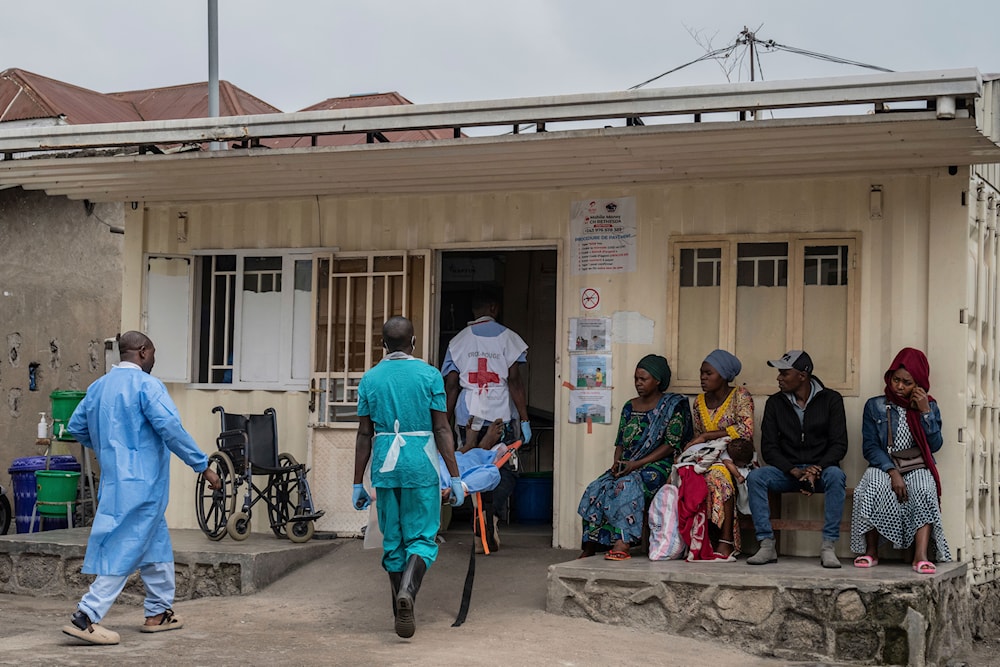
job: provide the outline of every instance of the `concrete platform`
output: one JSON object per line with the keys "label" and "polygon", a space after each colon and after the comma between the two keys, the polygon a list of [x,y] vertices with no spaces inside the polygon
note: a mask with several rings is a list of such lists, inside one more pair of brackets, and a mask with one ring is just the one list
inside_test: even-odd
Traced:
{"label": "concrete platform", "polygon": [[917,575],[908,564],[884,562],[872,569],[858,569],[845,559],[843,569],[823,569],[816,558],[782,557],[778,563],[752,567],[743,560],[733,563],[689,563],[682,561],[653,562],[639,556],[623,562],[610,562],[598,556],[549,566],[546,609],[552,613],[730,643],[753,654],[792,660],[809,660],[889,665],[937,665],[962,652],[972,640],[967,623],[970,601],[966,563],[939,564],[936,575]]}
{"label": "concrete platform", "polygon": [[[247,595],[259,591],[294,569],[338,548],[345,541],[314,539],[301,545],[267,534],[252,534],[247,540],[239,542],[226,538],[214,543],[198,530],[170,530],[176,565],[178,601],[213,596]],[[79,598],[94,578],[80,572],[90,529],[85,527],[33,533],[0,536],[0,592],[40,597]],[[133,575],[120,599],[127,603],[141,603],[145,592],[137,575]]]}

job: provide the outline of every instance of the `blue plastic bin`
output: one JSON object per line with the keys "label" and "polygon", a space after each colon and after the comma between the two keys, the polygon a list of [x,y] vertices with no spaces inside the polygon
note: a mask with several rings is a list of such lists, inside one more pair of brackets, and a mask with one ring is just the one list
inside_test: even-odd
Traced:
{"label": "blue plastic bin", "polygon": [[546,472],[522,472],[519,477],[513,494],[514,502],[514,517],[516,522],[520,524],[546,524],[552,522],[553,502],[553,474],[550,470]]}
{"label": "blue plastic bin", "polygon": [[[37,485],[35,471],[46,469],[46,456],[36,456],[15,459],[8,471],[11,476],[14,499],[14,509],[16,529],[17,534],[39,531],[40,518],[36,513],[35,526],[31,527],[31,516],[37,496]],[[73,456],[63,455],[57,455],[49,457],[49,470],[81,471],[81,465]],[[46,531],[69,527],[66,518],[46,517],[43,527]]]}

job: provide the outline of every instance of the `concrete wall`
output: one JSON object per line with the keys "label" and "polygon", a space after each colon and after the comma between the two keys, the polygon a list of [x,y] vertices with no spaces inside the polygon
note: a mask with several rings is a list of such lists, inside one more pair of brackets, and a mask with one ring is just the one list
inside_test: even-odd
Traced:
{"label": "concrete wall", "polygon": [[[6,488],[10,480],[7,471],[13,459],[45,453],[34,445],[40,412],[50,413],[50,393],[57,390],[83,390],[106,370],[103,340],[119,332],[122,279],[123,235],[110,233],[109,226],[121,227],[123,215],[121,204],[98,204],[89,215],[83,202],[13,188],[0,191],[0,320],[4,346],[0,361],[0,479]],[[29,366],[33,361],[38,363],[36,390],[29,390]]]}

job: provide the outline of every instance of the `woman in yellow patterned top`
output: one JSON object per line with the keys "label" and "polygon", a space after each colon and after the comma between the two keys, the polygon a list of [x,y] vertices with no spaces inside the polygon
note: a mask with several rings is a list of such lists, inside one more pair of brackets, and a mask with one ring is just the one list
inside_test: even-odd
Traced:
{"label": "woman in yellow patterned top", "polygon": [[[701,365],[700,374],[702,393],[696,397],[692,416],[695,436],[684,448],[728,436],[733,439],[740,438],[752,442],[754,427],[753,400],[749,391],[743,386],[734,387],[730,384],[743,368],[737,356],[718,348],[708,355]],[[735,478],[722,460],[704,473],[709,492],[709,536],[717,552],[725,557],[739,553],[741,545],[739,530],[735,529],[736,484],[742,481]]]}

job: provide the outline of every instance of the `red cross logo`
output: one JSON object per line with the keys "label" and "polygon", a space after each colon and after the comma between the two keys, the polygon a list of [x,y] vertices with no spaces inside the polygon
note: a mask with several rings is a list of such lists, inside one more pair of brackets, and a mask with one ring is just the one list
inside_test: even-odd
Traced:
{"label": "red cross logo", "polygon": [[489,384],[494,383],[499,383],[499,375],[488,370],[486,358],[478,358],[478,370],[474,372],[469,372],[469,382],[476,385],[481,393],[487,389]]}

